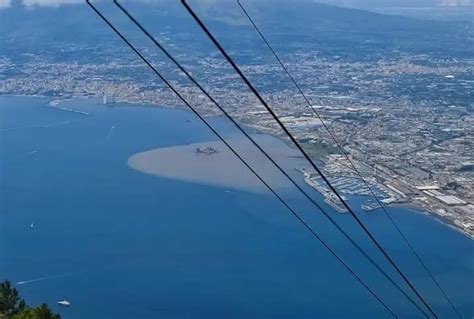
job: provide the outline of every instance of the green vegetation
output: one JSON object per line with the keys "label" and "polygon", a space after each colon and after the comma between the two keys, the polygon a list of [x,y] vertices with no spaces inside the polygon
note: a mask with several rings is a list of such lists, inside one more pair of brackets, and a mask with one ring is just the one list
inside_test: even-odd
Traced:
{"label": "green vegetation", "polygon": [[334,146],[323,143],[306,143],[304,148],[308,151],[311,156],[318,157],[322,157],[333,154],[341,154],[341,152],[339,148]]}
{"label": "green vegetation", "polygon": [[42,304],[41,306],[34,308],[28,307],[25,302],[20,296],[16,288],[14,288],[8,280],[0,284],[0,318],[3,319],[61,319],[61,316],[52,312],[46,304]]}

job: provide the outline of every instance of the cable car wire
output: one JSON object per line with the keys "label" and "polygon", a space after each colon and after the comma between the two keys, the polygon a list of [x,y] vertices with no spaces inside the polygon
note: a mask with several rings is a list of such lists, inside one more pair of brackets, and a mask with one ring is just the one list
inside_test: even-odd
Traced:
{"label": "cable car wire", "polygon": [[200,115],[178,91],[172,86],[170,82],[163,77],[160,73],[131,43],[120,31],[116,29],[113,25],[89,0],[85,0],[86,2],[101,19],[120,37],[122,41],[126,43],[139,57],[168,87],[217,137],[221,140],[224,144],[259,180],[279,201],[285,208],[289,210],[294,217],[310,232],[312,236],[320,242],[344,267],[347,271],[355,277],[359,282],[393,317],[398,318],[394,312],[383,301],[344,261],[334,250],[332,250],[329,246],[313,229],[296,211],[292,209],[280,195],[251,167],[225,140],[205,119],[204,117]]}
{"label": "cable car wire", "polygon": [[376,195],[366,180],[359,171],[332,131],[325,122],[320,114],[313,106],[309,99],[283,62],[252,18],[240,0],[235,0],[240,8],[262,40],[278,62],[306,103],[316,117],[322,124],[325,129],[341,151],[350,164],[354,171],[362,181],[366,187],[395,228],[406,244],[440,291],[460,319],[463,319],[459,312],[427,266],[408,239],[403,233],[399,226]]}
{"label": "cable car wire", "polygon": [[317,166],[278,117],[262,97],[256,88],[255,88],[233,60],[194,11],[185,0],[181,0],[182,4],[208,37],[238,74],[248,87],[258,99],[302,154],[321,177],[338,198],[371,240],[412,290],[422,302],[434,318],[438,318],[435,312],[416,288],[391,257],[385,250],[360,219],[353,211],[350,207],[329,181],[328,179]]}
{"label": "cable car wire", "polygon": [[393,280],[368,254],[354,241],[316,201],[294,181],[294,179],[277,163],[273,159],[234,119],[208,92],[158,41],[124,6],[120,4],[118,0],[113,0],[114,4],[153,42],[155,46],[167,56],[193,84],[197,86],[199,89],[234,125],[264,156],[291,182],[307,199],[321,211],[324,215],[346,238],[351,244],[355,246],[358,251],[375,267],[419,310],[426,316],[426,314],[400,286],[396,284]]}

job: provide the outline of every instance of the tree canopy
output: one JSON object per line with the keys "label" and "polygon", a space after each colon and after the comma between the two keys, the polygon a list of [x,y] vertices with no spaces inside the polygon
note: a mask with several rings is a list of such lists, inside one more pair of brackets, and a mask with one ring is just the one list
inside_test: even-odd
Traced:
{"label": "tree canopy", "polygon": [[10,281],[5,281],[0,284],[0,319],[61,319],[61,316],[52,312],[46,304],[43,304],[38,307],[28,307],[26,303],[20,296],[17,289],[11,285]]}
{"label": "tree canopy", "polygon": [[26,304],[24,300],[20,297],[18,292],[16,288],[12,287],[11,283],[9,281],[5,281],[0,284],[0,314],[4,317],[11,318],[21,312],[26,308]]}

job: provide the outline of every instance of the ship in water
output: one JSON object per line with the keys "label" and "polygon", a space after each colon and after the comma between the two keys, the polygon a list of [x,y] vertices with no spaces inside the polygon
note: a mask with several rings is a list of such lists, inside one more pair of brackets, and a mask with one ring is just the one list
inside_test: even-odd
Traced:
{"label": "ship in water", "polygon": [[57,302],[58,304],[58,305],[66,307],[68,307],[72,304],[67,300],[62,300]]}
{"label": "ship in water", "polygon": [[199,154],[211,155],[215,154],[219,152],[218,150],[212,147],[207,147],[203,149],[199,148],[196,148],[196,153]]}
{"label": "ship in water", "polygon": [[363,210],[369,212],[369,211],[373,211],[381,207],[378,202],[375,201],[371,199],[369,199],[362,205],[361,206]]}

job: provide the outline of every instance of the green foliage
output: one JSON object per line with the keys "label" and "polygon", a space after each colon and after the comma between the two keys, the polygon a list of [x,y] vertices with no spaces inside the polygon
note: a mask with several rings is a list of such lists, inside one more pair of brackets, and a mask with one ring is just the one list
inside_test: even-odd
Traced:
{"label": "green foliage", "polygon": [[12,319],[61,319],[61,315],[53,313],[46,304],[42,304],[42,305],[36,308],[28,308],[24,310],[20,313],[14,316]]}
{"label": "green foliage", "polygon": [[4,281],[6,282],[0,283],[0,319],[61,319],[61,316],[52,312],[46,304],[42,304],[41,306],[35,308],[31,308],[27,307],[25,302],[20,296],[16,288],[12,287],[11,283],[8,281]]}
{"label": "green foliage", "polygon": [[16,288],[12,287],[11,283],[8,280],[0,284],[0,315],[7,319],[11,318],[25,309],[26,305],[24,300],[20,298],[19,294]]}
{"label": "green foliage", "polygon": [[13,317],[12,319],[35,319],[35,313],[34,309],[28,308],[18,314]]}
{"label": "green foliage", "polygon": [[309,143],[305,148],[310,154],[312,156],[319,158],[329,155],[334,154],[341,154],[341,150],[338,147],[323,143]]}

